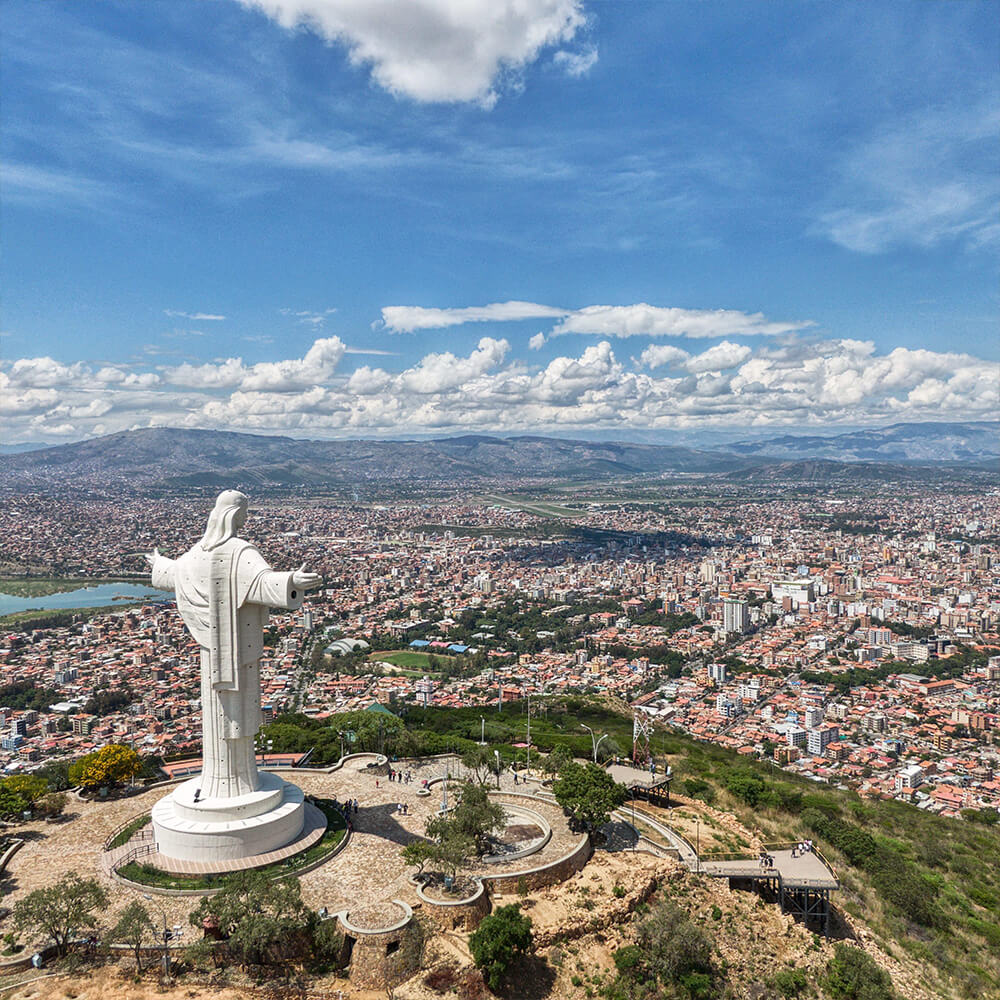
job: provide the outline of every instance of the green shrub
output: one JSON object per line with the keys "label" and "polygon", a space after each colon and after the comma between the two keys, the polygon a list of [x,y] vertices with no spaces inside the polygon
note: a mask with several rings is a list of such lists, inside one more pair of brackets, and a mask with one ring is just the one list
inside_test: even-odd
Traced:
{"label": "green shrub", "polygon": [[785,998],[794,998],[799,997],[808,984],[806,973],[801,969],[781,969],[772,979],[772,987]]}
{"label": "green shrub", "polygon": [[518,904],[511,904],[500,908],[485,917],[469,940],[469,947],[476,965],[481,969],[491,989],[497,990],[505,972],[516,957],[529,951],[532,945],[531,918],[521,913]]}
{"label": "green shrub", "polygon": [[896,1000],[889,975],[880,968],[868,954],[856,947],[838,943],[835,948],[835,954],[829,963],[825,985],[830,995],[838,1000]]}

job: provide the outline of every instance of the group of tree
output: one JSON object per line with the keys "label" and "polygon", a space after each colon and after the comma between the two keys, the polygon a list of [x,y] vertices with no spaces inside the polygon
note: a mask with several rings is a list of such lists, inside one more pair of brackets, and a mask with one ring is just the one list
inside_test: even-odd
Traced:
{"label": "group of tree", "polygon": [[491,838],[505,827],[507,814],[501,805],[490,800],[487,786],[469,781],[462,784],[456,804],[449,812],[428,818],[425,828],[426,839],[413,841],[404,847],[402,854],[407,863],[418,866],[418,875],[430,862],[439,871],[453,878],[473,859],[482,857],[490,850]]}
{"label": "group of tree", "polygon": [[[201,931],[209,930],[212,938],[225,940],[229,957],[244,967],[278,965],[299,961],[318,968],[336,964],[342,953],[343,940],[335,920],[323,920],[302,901],[300,883],[295,877],[274,881],[259,872],[244,872],[231,877],[228,885],[214,896],[204,898],[190,916],[190,922]],[[74,937],[95,932],[110,900],[106,890],[95,880],[70,871],[54,884],[33,891],[13,905],[12,922],[16,930],[53,943],[59,955],[65,955]],[[136,899],[120,912],[116,923],[103,936],[105,944],[125,944],[133,951],[137,967],[141,972],[144,952],[163,941],[164,934],[146,907]],[[196,954],[212,948],[211,940],[195,946]]]}
{"label": "group of tree", "polygon": [[302,901],[300,881],[296,878],[273,880],[261,872],[245,872],[232,877],[226,888],[212,897],[205,897],[189,917],[191,924],[225,940],[230,956],[243,967],[277,965],[300,961],[323,965],[336,962],[341,952],[343,941],[335,920],[323,920]]}
{"label": "group of tree", "polygon": [[19,818],[26,812],[30,811],[34,816],[45,817],[55,817],[62,813],[66,804],[66,797],[62,792],[52,791],[44,777],[35,774],[13,775],[0,780],[0,818],[7,821]]}

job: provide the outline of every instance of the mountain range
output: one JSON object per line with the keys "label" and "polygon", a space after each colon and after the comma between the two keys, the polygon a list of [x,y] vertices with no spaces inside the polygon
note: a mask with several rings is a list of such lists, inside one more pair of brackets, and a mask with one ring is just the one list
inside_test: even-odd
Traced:
{"label": "mountain range", "polygon": [[674,474],[723,476],[728,480],[768,481],[791,480],[821,481],[907,479],[940,474],[942,464],[996,472],[998,423],[905,425],[826,438],[783,437],[731,445],[728,450],[699,450],[682,445],[584,441],[536,436],[502,437],[471,435],[430,440],[310,440],[219,431],[161,428],[125,431],[95,439],[0,456],[0,473],[8,489],[48,489],[73,485],[97,488],[128,484],[138,489],[206,488],[240,484],[253,487],[346,486],[381,482],[448,483],[522,479],[543,480],[622,478]]}
{"label": "mountain range", "polygon": [[987,463],[1000,457],[1000,421],[900,423],[883,428],[852,431],[831,436],[808,435],[786,435],[763,439],[738,441],[720,448],[744,456],[790,459],[827,459],[846,462],[927,462]]}

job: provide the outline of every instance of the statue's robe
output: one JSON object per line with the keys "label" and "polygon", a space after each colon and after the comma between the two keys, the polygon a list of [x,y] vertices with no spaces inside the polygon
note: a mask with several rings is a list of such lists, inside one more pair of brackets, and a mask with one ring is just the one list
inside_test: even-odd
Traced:
{"label": "statue's robe", "polygon": [[259,663],[263,650],[263,633],[270,607],[292,610],[302,605],[303,592],[294,585],[291,572],[273,572],[252,543],[233,537],[206,551],[199,543],[175,561],[159,555],[152,566],[152,586],[175,592],[182,619],[201,648],[201,690],[203,746],[202,798],[226,798],[256,791],[259,786],[253,740],[262,722]]}

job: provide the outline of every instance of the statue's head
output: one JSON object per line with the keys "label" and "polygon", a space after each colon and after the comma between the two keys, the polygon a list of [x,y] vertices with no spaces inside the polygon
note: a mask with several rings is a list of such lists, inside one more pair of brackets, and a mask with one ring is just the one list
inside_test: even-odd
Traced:
{"label": "statue's head", "polygon": [[246,521],[248,506],[248,498],[239,491],[227,490],[220,494],[210,515],[205,533],[200,543],[202,549],[211,550],[234,536]]}

